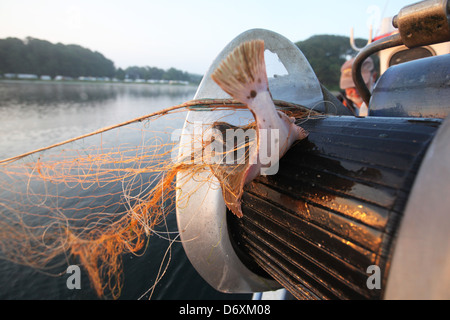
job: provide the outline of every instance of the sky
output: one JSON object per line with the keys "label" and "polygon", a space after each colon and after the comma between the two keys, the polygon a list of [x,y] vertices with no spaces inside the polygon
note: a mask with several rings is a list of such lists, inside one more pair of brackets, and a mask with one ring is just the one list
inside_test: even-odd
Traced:
{"label": "sky", "polygon": [[331,34],[349,36],[353,26],[355,37],[369,38],[369,25],[373,25],[375,37],[382,18],[394,16],[402,7],[417,2],[417,0],[316,0],[312,1],[294,0],[120,0],[0,0],[0,39],[11,37],[23,39],[30,37],[49,41],[54,43],[75,44],[100,52],[118,67],[125,68],[129,66],[150,66],[165,69],[172,67],[192,73],[201,74],[205,73],[214,59],[227,43],[243,32],[255,28],[263,28],[279,33],[293,42],[301,41],[318,34]]}

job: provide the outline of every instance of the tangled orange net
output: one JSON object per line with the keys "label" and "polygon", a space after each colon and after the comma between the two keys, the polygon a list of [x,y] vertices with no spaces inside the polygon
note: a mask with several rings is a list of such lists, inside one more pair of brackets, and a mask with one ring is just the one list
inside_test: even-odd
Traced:
{"label": "tangled orange net", "polygon": [[[232,110],[244,109],[245,105],[232,100],[196,100],[169,108],[48,147],[0,161],[0,257],[41,270],[52,270],[56,267],[67,265],[71,261],[78,261],[88,273],[92,285],[99,297],[107,295],[119,298],[123,280],[122,255],[126,253],[141,254],[156,228],[176,208],[175,183],[176,174],[182,171],[192,175],[201,170],[208,170],[218,178],[223,188],[232,188],[244,168],[239,165],[225,167],[221,164],[191,161],[194,157],[174,160],[180,146],[177,141],[172,141],[170,133],[174,128],[167,127],[168,116],[183,122],[187,111],[200,108],[212,111],[225,109]],[[300,119],[305,119],[317,113],[299,106],[277,101],[277,106],[290,115]],[[163,128],[157,120],[162,117],[166,120]],[[201,145],[202,150],[208,142],[204,141]],[[202,151],[193,149],[193,153]]]}

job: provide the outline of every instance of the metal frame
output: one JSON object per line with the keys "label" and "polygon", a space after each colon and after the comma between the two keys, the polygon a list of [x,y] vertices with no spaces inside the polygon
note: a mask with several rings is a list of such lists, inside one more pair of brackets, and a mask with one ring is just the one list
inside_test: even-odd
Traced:
{"label": "metal frame", "polygon": [[403,8],[393,19],[393,26],[397,28],[400,32],[374,42],[370,44],[361,51],[359,53],[355,59],[352,71],[352,74],[355,85],[366,105],[369,106],[371,94],[365,83],[361,74],[362,63],[371,55],[381,50],[397,46],[404,45],[410,48],[438,43],[450,41],[450,22],[449,18],[450,12],[450,2],[447,0],[427,0]]}
{"label": "metal frame", "polygon": [[[203,278],[218,291],[232,293],[245,293],[275,290],[281,287],[278,282],[258,275],[248,269],[241,261],[233,249],[228,233],[226,214],[226,209],[219,183],[216,179],[212,179],[209,170],[193,177],[187,174],[180,173],[177,177],[177,221],[181,239],[186,253],[191,263]],[[312,108],[323,101],[322,89],[310,65],[299,49],[291,41],[276,33],[267,30],[255,29],[243,33],[229,43],[217,57],[204,77],[194,98],[198,99],[211,98],[230,98],[227,94],[211,80],[210,75],[224,58],[237,46],[243,42],[255,39],[261,39],[265,41],[265,49],[277,54],[288,74],[280,76],[269,78],[269,85],[273,98],[308,106]],[[244,125],[253,117],[247,109],[239,112],[226,112],[190,111],[187,117],[180,142],[180,146],[190,142],[191,134],[195,129],[193,124],[197,123],[197,130],[201,123],[210,124],[219,119],[234,125]],[[210,182],[202,182],[208,177]]]}
{"label": "metal frame", "polygon": [[393,255],[384,298],[389,300],[394,299],[450,299],[450,245],[448,233],[450,229],[450,218],[449,214],[450,202],[448,182],[450,178],[450,153],[450,121],[448,117],[439,129],[423,160],[408,201],[397,238]]}

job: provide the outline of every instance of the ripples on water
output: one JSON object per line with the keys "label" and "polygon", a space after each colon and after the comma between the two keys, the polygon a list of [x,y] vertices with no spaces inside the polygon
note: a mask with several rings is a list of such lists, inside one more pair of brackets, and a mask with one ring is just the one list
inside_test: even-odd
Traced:
{"label": "ripples on water", "polygon": [[77,83],[45,83],[41,82],[29,83],[18,82],[12,83],[0,82],[0,117],[1,121],[0,132],[0,158],[13,155],[51,144],[111,125],[156,111],[160,109],[190,100],[194,95],[196,88],[191,86],[149,85]]}
{"label": "ripples on water", "polygon": [[[163,108],[179,104],[192,99],[197,87],[184,86],[132,84],[20,82],[0,82],[0,159],[6,158],[52,144],[121,122],[145,115]],[[50,276],[27,267],[0,260],[0,299],[98,299],[90,285],[86,274],[81,267],[81,290],[67,290],[66,281],[69,275]],[[226,299],[249,298],[249,295],[229,295],[220,293],[211,288],[198,274],[185,256],[181,243],[177,242],[171,248],[171,260],[166,273],[153,292],[152,299]],[[167,240],[153,236],[150,240],[150,246],[142,257],[127,255],[123,258],[125,279],[121,299],[138,299],[153,285],[165,253],[169,245]],[[169,231],[176,231],[176,214],[170,214],[168,220]],[[177,123],[170,122],[170,128],[181,127],[183,123],[181,116]],[[146,294],[141,298],[148,299],[150,294]]]}

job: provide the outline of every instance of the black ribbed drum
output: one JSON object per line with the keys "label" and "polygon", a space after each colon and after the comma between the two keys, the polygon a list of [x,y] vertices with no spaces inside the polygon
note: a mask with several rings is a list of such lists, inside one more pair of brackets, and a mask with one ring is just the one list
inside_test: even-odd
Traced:
{"label": "black ribbed drum", "polygon": [[[297,143],[280,161],[279,171],[276,175],[260,177],[246,187],[243,197],[243,218],[239,219],[228,212],[229,234],[236,252],[249,269],[277,280],[295,297],[301,299],[382,299],[387,278],[396,235],[409,194],[423,157],[441,122],[435,119],[377,118],[360,118],[331,116],[324,119],[309,120],[301,125],[311,133],[308,138]],[[373,265],[379,267],[381,272],[381,289],[371,289],[366,285],[369,277],[368,267]]]}

